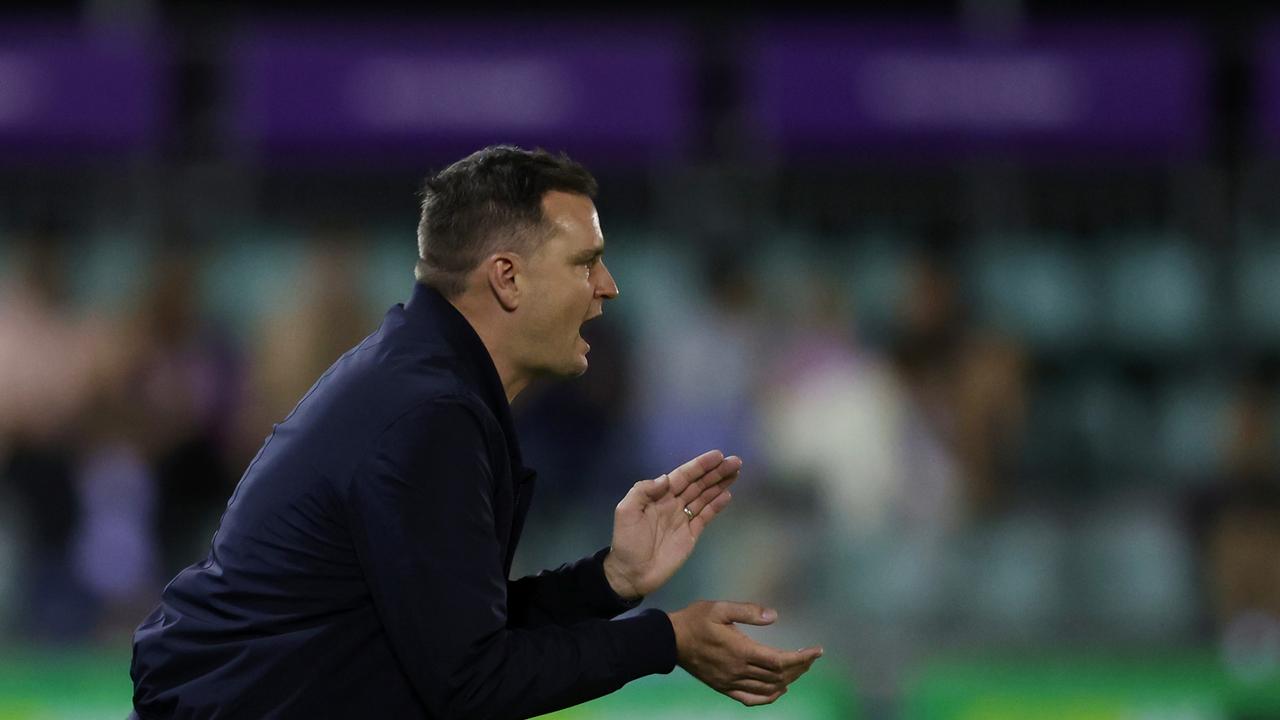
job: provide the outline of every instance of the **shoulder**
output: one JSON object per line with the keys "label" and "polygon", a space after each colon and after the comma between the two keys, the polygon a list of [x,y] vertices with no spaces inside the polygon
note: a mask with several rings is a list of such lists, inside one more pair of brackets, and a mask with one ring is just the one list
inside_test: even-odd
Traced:
{"label": "shoulder", "polygon": [[393,336],[378,338],[374,336],[338,361],[332,372],[317,385],[319,392],[329,397],[316,403],[331,412],[357,422],[363,434],[371,432],[375,436],[395,427],[429,418],[434,415],[448,415],[459,412],[470,412],[484,425],[497,422],[468,382],[465,370],[450,349],[431,339],[411,341]]}
{"label": "shoulder", "polygon": [[458,390],[417,399],[394,415],[379,432],[372,448],[374,460],[409,467],[429,467],[455,463],[476,464],[490,466],[495,457],[501,432],[497,421],[484,403],[467,390]]}
{"label": "shoulder", "polygon": [[452,388],[447,391],[417,397],[389,418],[378,439],[379,443],[401,436],[432,430],[453,436],[461,435],[483,437],[496,422],[488,408],[474,394],[463,388]]}
{"label": "shoulder", "polygon": [[434,396],[413,403],[394,416],[378,433],[355,471],[343,484],[340,493],[352,506],[364,504],[361,498],[385,496],[389,493],[397,497],[418,497],[421,492],[442,493],[461,491],[465,488],[483,488],[492,493],[501,470],[495,466],[494,445],[483,407],[474,399],[460,393]]}

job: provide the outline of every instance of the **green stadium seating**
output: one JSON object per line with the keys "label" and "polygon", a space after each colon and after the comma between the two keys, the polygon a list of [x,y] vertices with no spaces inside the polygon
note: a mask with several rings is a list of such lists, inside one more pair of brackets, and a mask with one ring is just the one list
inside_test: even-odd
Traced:
{"label": "green stadium seating", "polygon": [[1230,387],[1212,378],[1171,381],[1161,388],[1157,401],[1159,451],[1170,485],[1205,482],[1221,464],[1229,430],[1228,406],[1230,399]]}
{"label": "green stadium seating", "polygon": [[621,228],[610,233],[606,242],[605,260],[620,289],[620,299],[609,304],[605,312],[616,313],[637,331],[661,326],[674,312],[700,306],[704,288],[698,273],[697,257],[689,243],[679,239],[659,236],[634,229]]}
{"label": "green stadium seating", "polygon": [[405,301],[411,294],[415,261],[417,256],[416,241],[411,230],[398,229],[377,234],[377,239],[371,247],[364,273],[364,279],[371,309],[378,317],[393,304]]}
{"label": "green stadium seating", "polygon": [[896,327],[908,290],[909,248],[902,239],[884,233],[874,233],[860,236],[852,240],[846,261],[851,269],[849,287],[853,300],[855,315],[859,329],[870,339],[879,340],[891,336]]}
{"label": "green stadium seating", "polygon": [[86,239],[84,245],[70,249],[75,256],[76,271],[68,274],[73,300],[80,307],[92,306],[102,312],[132,311],[134,302],[146,288],[149,279],[147,274],[153,254],[150,246],[139,237],[138,233],[126,230],[98,233]]}
{"label": "green stadium seating", "polygon": [[1138,642],[1156,640],[1186,631],[1194,618],[1194,582],[1191,550],[1174,514],[1165,510],[1164,506],[1139,495],[1134,502],[1118,502],[1090,510],[1074,530],[1071,544],[1073,576],[1072,610],[1090,631],[1104,634],[1118,642]]}
{"label": "green stadium seating", "polygon": [[234,237],[213,248],[203,268],[202,288],[205,304],[211,315],[242,339],[250,339],[260,319],[270,310],[290,301],[298,290],[299,269],[304,253],[301,238],[292,234],[259,231]]}
{"label": "green stadium seating", "polygon": [[1127,355],[1139,356],[1165,361],[1206,348],[1211,338],[1215,314],[1212,275],[1207,256],[1193,247],[1184,239],[1173,237],[1116,237],[1100,256],[1106,337],[1109,347]]}
{"label": "green stadium seating", "polygon": [[968,273],[977,315],[980,320],[1027,342],[1033,349],[1045,352],[1059,352],[1076,350],[1086,343],[1096,324],[1096,289],[1085,260],[1066,238],[1043,236],[993,237],[978,241],[968,256]]}
{"label": "green stadium seating", "polygon": [[1235,257],[1233,284],[1237,338],[1246,347],[1275,351],[1280,348],[1280,240],[1254,238],[1244,242]]}

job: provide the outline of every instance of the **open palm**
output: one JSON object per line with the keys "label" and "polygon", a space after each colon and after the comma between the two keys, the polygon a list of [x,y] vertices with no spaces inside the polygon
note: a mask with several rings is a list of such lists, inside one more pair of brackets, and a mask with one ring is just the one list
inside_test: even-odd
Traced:
{"label": "open palm", "polygon": [[[731,499],[728,487],[737,479],[742,463],[736,456],[724,457],[719,450],[711,450],[693,459],[659,478],[637,482],[616,507],[611,551],[605,562],[606,575],[620,596],[635,597],[650,594],[666,583],[688,558],[703,530]],[[686,506],[693,515],[692,519],[683,511]]]}

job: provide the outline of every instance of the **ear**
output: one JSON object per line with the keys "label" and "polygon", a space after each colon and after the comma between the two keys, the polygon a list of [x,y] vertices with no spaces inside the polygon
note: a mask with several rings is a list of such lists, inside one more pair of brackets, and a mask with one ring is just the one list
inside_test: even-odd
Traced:
{"label": "ear", "polygon": [[521,292],[521,284],[520,279],[522,268],[519,256],[504,252],[491,255],[485,262],[486,277],[491,291],[503,309],[509,312],[516,310],[519,304]]}

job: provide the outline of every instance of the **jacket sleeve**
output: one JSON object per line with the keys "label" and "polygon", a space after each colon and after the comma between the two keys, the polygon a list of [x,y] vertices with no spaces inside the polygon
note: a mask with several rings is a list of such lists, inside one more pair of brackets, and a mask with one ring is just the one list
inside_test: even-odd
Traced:
{"label": "jacket sleeve", "polygon": [[675,663],[675,635],[666,614],[652,609],[621,620],[588,619],[565,626],[509,627],[507,585],[493,511],[494,480],[479,419],[462,400],[431,400],[404,415],[384,431],[363,468],[352,478],[347,509],[354,543],[375,606],[395,656],[425,707],[435,717],[522,718],[550,712],[613,692],[628,681],[648,674],[670,672]]}
{"label": "jacket sleeve", "polygon": [[624,600],[617,595],[607,581],[603,568],[603,560],[611,548],[605,547],[593,555],[573,563],[508,582],[508,612],[510,624],[517,627],[537,627],[548,624],[569,625],[591,618],[612,618],[638,606],[644,598]]}

